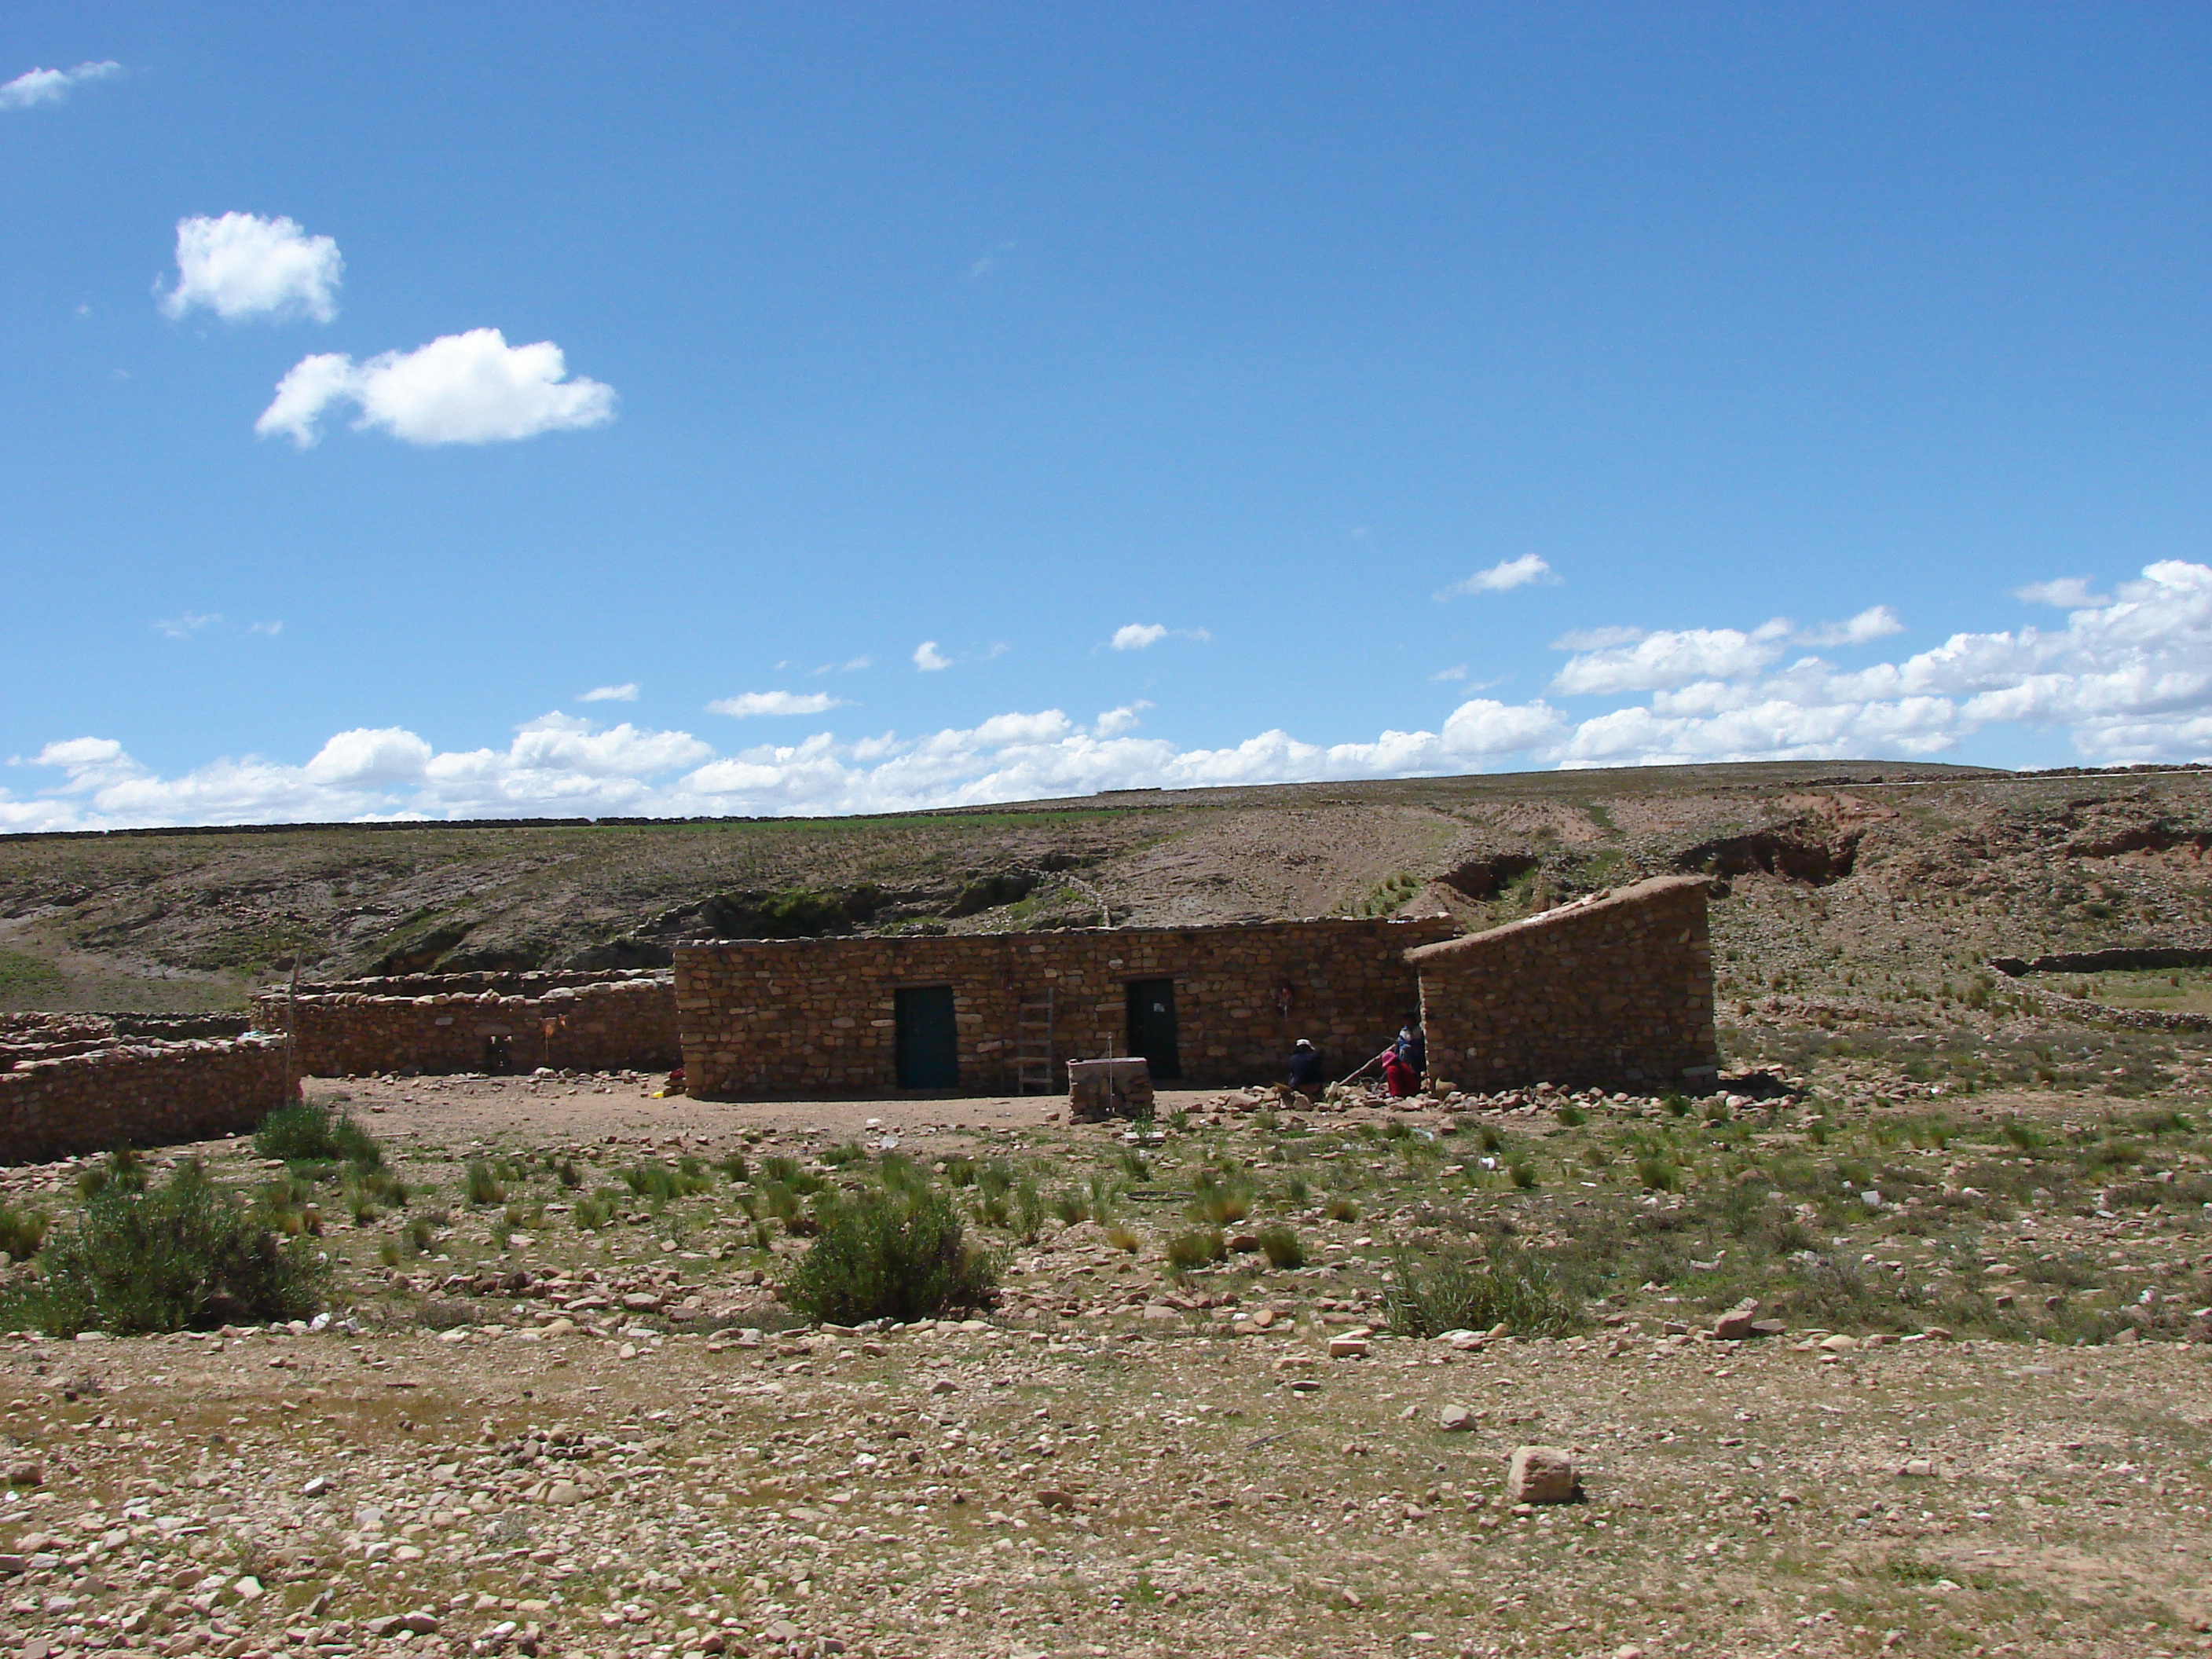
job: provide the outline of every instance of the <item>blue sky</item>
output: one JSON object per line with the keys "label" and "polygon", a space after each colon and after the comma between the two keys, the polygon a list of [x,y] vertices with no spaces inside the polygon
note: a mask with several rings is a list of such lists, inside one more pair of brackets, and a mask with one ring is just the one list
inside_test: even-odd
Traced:
{"label": "blue sky", "polygon": [[2212,755],[2207,272],[2212,17],[2201,8],[1582,6],[16,7],[0,20],[0,829],[443,814],[839,811],[1167,784],[1790,756],[1916,756],[2021,766]]}

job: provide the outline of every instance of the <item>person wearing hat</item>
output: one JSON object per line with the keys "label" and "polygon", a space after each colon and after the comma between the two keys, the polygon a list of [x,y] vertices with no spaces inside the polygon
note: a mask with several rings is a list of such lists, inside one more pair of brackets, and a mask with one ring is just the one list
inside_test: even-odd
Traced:
{"label": "person wearing hat", "polygon": [[1312,1097],[1317,1097],[1322,1085],[1322,1065],[1321,1057],[1310,1041],[1302,1038],[1296,1041],[1289,1066],[1288,1083],[1291,1089]]}

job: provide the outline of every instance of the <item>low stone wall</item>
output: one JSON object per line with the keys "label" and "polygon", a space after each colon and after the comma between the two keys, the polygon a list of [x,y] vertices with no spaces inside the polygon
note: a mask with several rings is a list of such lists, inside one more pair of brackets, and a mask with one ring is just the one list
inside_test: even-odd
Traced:
{"label": "low stone wall", "polygon": [[[668,1069],[679,1056],[675,990],[670,978],[624,973],[605,975],[443,975],[362,981],[264,992],[254,998],[255,1023],[264,1030],[293,1032],[301,1072],[316,1076],[528,1071],[542,1066],[582,1071]],[[455,988],[452,982],[494,979],[526,986],[527,992]]]}
{"label": "low stone wall", "polygon": [[2156,970],[2212,965],[2212,950],[2174,947],[2116,947],[2093,951],[2041,955],[2034,958],[2000,957],[1991,959],[1990,966],[2001,974],[2014,978],[2039,973],[2081,973],[2112,970]]}
{"label": "low stone wall", "polygon": [[1314,1041],[1335,1073],[1351,1070],[1389,1042],[1418,994],[1402,952],[1450,933],[1449,920],[1329,920],[1187,928],[1085,929],[1041,933],[678,944],[674,955],[687,1083],[694,1095],[729,1098],[869,1097],[897,1093],[897,991],[949,986],[957,1037],[957,1093],[1014,1093],[1018,1088],[1024,1009],[1033,1022],[1048,992],[1053,1003],[1046,1089],[1065,1089],[1064,1062],[1129,1053],[1126,986],[1132,981],[1172,979],[1182,1077],[1162,1086],[1216,1087],[1279,1079],[1296,1037]]}
{"label": "low stone wall", "polygon": [[252,1130],[267,1112],[298,1098],[297,1083],[282,1037],[255,1035],[230,1041],[201,1040],[163,1043],[112,1044],[90,1052],[22,1060],[0,1072],[0,1163],[39,1162],[127,1146],[143,1147],[203,1139]]}
{"label": "low stone wall", "polygon": [[1641,1089],[1706,1083],[1717,1062],[1705,878],[1680,877],[1651,879],[1482,933],[1413,950],[1407,959],[1419,974],[1431,1072],[1472,1091],[1537,1084]]}

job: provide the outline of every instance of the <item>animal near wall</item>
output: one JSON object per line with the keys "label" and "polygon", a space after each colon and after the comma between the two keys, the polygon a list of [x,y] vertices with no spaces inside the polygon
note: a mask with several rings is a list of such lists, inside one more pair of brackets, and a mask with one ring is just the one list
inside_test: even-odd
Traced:
{"label": "animal near wall", "polygon": [[529,1070],[542,1066],[574,1070],[663,1069],[675,1066],[679,1051],[673,983],[665,974],[616,972],[457,975],[368,979],[266,991],[254,998],[255,1023],[265,1030],[292,1032],[304,1074],[323,1076]]}
{"label": "animal near wall", "polygon": [[1492,930],[1413,950],[1407,958],[1419,974],[1431,1069],[1468,1087],[1486,1089],[1548,1081],[1567,1086],[1644,1087],[1708,1083],[1717,1061],[1705,877],[1674,877],[1648,880]]}
{"label": "animal near wall", "polygon": [[696,1095],[736,1098],[875,1096],[907,1089],[988,1094],[1065,1088],[1064,1061],[1144,1052],[1160,1082],[1208,1088],[1279,1078],[1296,1037],[1314,1041],[1335,1072],[1348,1072],[1379,1049],[1416,1004],[1417,988],[1404,951],[1449,934],[1449,921],[1324,920],[1185,928],[1086,929],[1043,933],[680,944],[675,950],[676,995],[688,1084]]}

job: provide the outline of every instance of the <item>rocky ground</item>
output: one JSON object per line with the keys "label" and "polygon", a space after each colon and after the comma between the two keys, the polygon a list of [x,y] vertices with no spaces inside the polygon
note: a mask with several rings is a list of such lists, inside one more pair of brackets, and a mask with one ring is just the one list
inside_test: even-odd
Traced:
{"label": "rocky ground", "polygon": [[[855,1655],[2179,1653],[2211,1648],[2212,1447],[2212,1056],[2180,1038],[2095,1065],[2101,1034],[2014,1026],[2003,1041],[2063,1062],[2017,1083],[1947,1061],[1984,1049],[1768,1030],[1795,1052],[1705,1103],[1553,1095],[1302,1109],[1265,1094],[1166,1096],[1152,1126],[1070,1124],[1042,1099],[744,1107],[656,1098],[649,1078],[389,1079],[313,1085],[380,1137],[407,1201],[264,1164],[242,1140],[185,1150],[245,1190],[284,1182],[270,1212],[315,1229],[337,1275],[327,1323],[123,1340],[0,1340],[9,1486],[0,1506],[0,1636],[26,1653]],[[975,1319],[862,1331],[803,1327],[775,1293],[803,1250],[806,1189],[867,1183],[904,1158],[955,1193],[1006,1264],[1001,1299]],[[1434,1267],[1471,1242],[1536,1292],[1515,1330],[1401,1334]],[[1509,1454],[1532,1442],[1572,1453],[1578,1502],[1516,1506],[1504,1485]],[[8,1202],[68,1218],[85,1164],[9,1172]],[[1218,1234],[1225,1259],[1178,1271],[1169,1247]],[[1281,1266],[1255,1246],[1272,1224],[1296,1237]]]}

